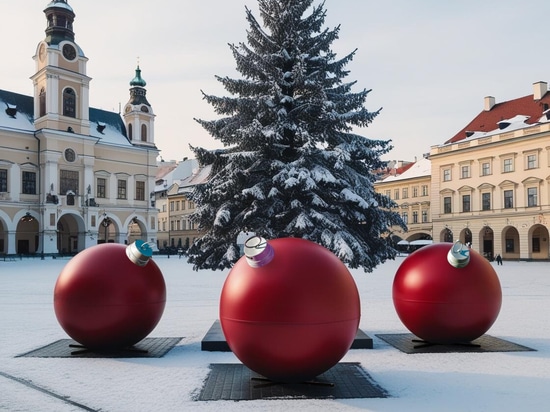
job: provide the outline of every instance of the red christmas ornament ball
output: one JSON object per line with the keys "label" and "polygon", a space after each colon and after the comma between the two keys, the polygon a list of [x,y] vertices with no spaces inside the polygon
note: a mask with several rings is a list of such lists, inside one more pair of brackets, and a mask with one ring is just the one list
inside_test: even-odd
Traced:
{"label": "red christmas ornament ball", "polygon": [[[414,252],[405,259],[397,270],[393,284],[393,302],[398,315],[405,326],[415,335],[425,341],[432,343],[466,343],[476,339],[484,334],[493,324],[498,316],[501,307],[502,293],[499,279],[492,265],[479,253],[460,244],[439,243],[424,247]],[[457,263],[456,257],[463,260],[456,267],[449,262]],[[459,254],[448,257],[451,248]],[[469,253],[469,262],[465,264],[468,255]]]}
{"label": "red christmas ornament ball", "polygon": [[220,320],[227,343],[239,360],[250,369],[271,380],[279,382],[297,382],[311,379],[331,368],[347,353],[354,340],[360,320],[360,299],[354,279],[344,264],[329,250],[310,241],[296,238],[284,238],[272,240],[266,243],[263,238],[255,237],[248,240],[245,249],[253,243],[248,252],[255,247],[257,251],[242,257],[231,270],[223,286],[220,302]]}
{"label": "red christmas ornament ball", "polygon": [[157,325],[163,313],[166,301],[166,289],[164,279],[158,266],[147,256],[136,264],[127,253],[127,249],[133,246],[111,243],[104,243],[85,249],[70,260],[59,275],[54,290],[54,304],[55,314],[61,326],[70,337],[89,349],[104,349],[121,348],[133,345],[147,336]]}

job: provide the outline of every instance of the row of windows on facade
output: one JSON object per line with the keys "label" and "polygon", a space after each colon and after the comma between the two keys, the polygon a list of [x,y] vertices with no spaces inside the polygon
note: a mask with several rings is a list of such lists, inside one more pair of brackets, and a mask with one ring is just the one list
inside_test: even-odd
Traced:
{"label": "row of windows on facade", "polygon": [[[63,90],[63,116],[69,117],[76,118],[76,93],[72,88],[68,87]],[[44,88],[42,88],[39,96],[40,118],[46,114],[46,92]],[[141,126],[141,133],[140,140],[146,142],[147,140],[147,125],[143,124]],[[132,140],[133,138],[133,128],[132,124],[128,124],[128,129],[129,139]]]}
{"label": "row of windows on facade", "polygon": [[[515,171],[515,155],[507,155],[510,157],[505,157],[501,159],[502,173],[509,173]],[[538,153],[525,154],[525,170],[535,169],[539,167]],[[492,163],[491,159],[486,161],[481,161],[480,163],[479,176],[488,176],[492,174]],[[472,177],[472,168],[471,164],[460,164],[460,179],[466,179]],[[443,181],[452,181],[452,170],[450,166],[442,168],[442,177]]]}
{"label": "row of windows on facade", "polygon": [[[413,211],[412,214],[412,224],[416,224],[420,223],[419,220],[419,212],[417,211]],[[409,212],[405,211],[401,213],[401,215],[403,222],[407,225],[409,225]],[[424,209],[421,213],[422,219],[422,223],[427,223],[429,222],[428,211]]]}
{"label": "row of windows on facade", "polygon": [[[538,206],[538,187],[528,187],[526,192],[527,198],[527,207],[534,207]],[[503,203],[504,209],[510,209],[514,208],[514,190],[503,190]],[[481,193],[481,211],[487,211],[492,210],[491,193],[487,192],[485,193]],[[471,203],[471,195],[467,194],[461,196],[462,212],[472,212]],[[443,199],[443,213],[447,214],[452,212],[452,197],[446,195]]]}
{"label": "row of windows on facade", "polygon": [[[195,230],[196,226],[195,227],[195,223],[188,219],[181,219],[176,220],[171,220],[170,223],[170,231],[176,231]],[[162,223],[159,219],[159,222],[158,227],[161,228],[161,231],[166,232],[167,230],[167,223],[166,221],[162,221]]]}
{"label": "row of windows on facade", "polygon": [[[79,171],[60,170],[60,189],[59,193],[64,194],[72,192],[77,194],[79,189]],[[36,172],[22,171],[22,194],[37,195],[37,176]],[[107,190],[107,179],[103,178],[96,178],[96,192],[95,196],[98,198],[106,198]],[[127,181],[123,179],[117,179],[117,199],[127,199]],[[135,200],[145,200],[145,181],[135,181]],[[0,192],[8,192],[8,169],[0,169]]]}
{"label": "row of windows on facade", "polygon": [[[395,200],[400,200],[400,192],[402,192],[402,199],[407,199],[409,196],[409,188],[405,188],[399,189],[394,189],[393,198],[391,195],[391,189],[384,192],[386,196]],[[414,198],[419,197],[419,192],[422,197],[428,196],[428,185],[424,185],[420,186],[412,186],[412,197]]]}
{"label": "row of windows on facade", "polygon": [[[181,206],[181,210],[187,210],[186,209],[190,210],[195,208],[195,205],[193,201],[187,200],[181,200],[181,202],[178,200],[173,200],[175,201],[170,201],[170,210],[171,212],[178,211],[180,210],[180,204]],[[162,207],[162,212],[166,212],[166,205],[165,203]]]}

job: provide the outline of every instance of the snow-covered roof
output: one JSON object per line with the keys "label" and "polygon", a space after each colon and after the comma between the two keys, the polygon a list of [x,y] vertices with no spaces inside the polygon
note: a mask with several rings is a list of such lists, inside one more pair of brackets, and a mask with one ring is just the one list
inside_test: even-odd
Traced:
{"label": "snow-covered roof", "polygon": [[206,165],[208,166],[201,167],[193,171],[193,174],[184,179],[181,180],[179,184],[179,191],[180,193],[184,192],[188,192],[191,188],[197,185],[207,182],[211,172],[212,165]]}
{"label": "snow-covered roof", "polygon": [[543,115],[536,123],[528,123],[530,116],[518,114],[508,119],[499,120],[496,124],[499,127],[485,132],[479,131],[468,133],[467,137],[457,141],[448,141],[445,143],[438,146],[439,147],[443,147],[457,143],[461,143],[471,141],[476,139],[490,137],[498,134],[511,132],[533,126],[537,123],[546,123],[550,122],[547,116]]}
{"label": "snow-covered roof", "polygon": [[382,182],[390,182],[421,177],[431,176],[431,161],[427,158],[423,158],[416,162],[409,168],[406,171],[399,175],[393,175],[389,176],[382,180]]}
{"label": "snow-covered roof", "polygon": [[157,179],[157,184],[155,188],[155,192],[161,192],[167,190],[171,187],[173,183],[178,183],[179,186],[183,180],[190,178],[199,168],[199,165],[197,159],[185,159],[177,164],[177,166],[164,175]]}
{"label": "snow-covered roof", "polygon": [[[35,131],[34,120],[34,101],[33,97],[2,90],[0,90],[0,129],[9,129],[32,133]],[[127,137],[125,124],[119,113],[99,109],[89,108],[90,132],[90,136],[98,139],[98,143],[101,144],[132,147],[133,146]],[[16,113],[13,117],[8,114],[9,109],[16,109]]]}

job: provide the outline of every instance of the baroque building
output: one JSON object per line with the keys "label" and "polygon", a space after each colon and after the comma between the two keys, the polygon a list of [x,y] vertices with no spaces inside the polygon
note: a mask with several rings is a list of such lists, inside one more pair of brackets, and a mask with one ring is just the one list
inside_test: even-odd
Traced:
{"label": "baroque building", "polygon": [[546,82],[533,83],[533,94],[499,103],[491,96],[485,97],[483,110],[457,134],[442,144],[431,148],[430,157],[432,170],[431,191],[431,203],[434,239],[438,241],[453,239],[471,243],[472,247],[491,259],[499,253],[504,259],[549,259],[550,191],[550,95]]}
{"label": "baroque building", "polygon": [[146,85],[138,65],[130,84],[130,96],[121,114],[89,107],[89,93],[91,80],[86,71],[87,58],[82,48],[76,43],[73,28],[75,13],[66,0],[53,0],[44,9],[46,20],[45,38],[38,43],[34,57],[35,73],[31,76],[33,95],[27,96],[0,89],[0,254],[74,254],[94,244],[106,242],[127,243],[139,239],[156,244],[157,232],[157,210],[154,206],[156,159],[159,153],[154,142],[154,111],[146,97]]}

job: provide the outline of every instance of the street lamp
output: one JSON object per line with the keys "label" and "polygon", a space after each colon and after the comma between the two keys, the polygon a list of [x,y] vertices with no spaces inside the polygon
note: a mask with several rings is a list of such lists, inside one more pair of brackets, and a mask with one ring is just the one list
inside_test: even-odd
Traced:
{"label": "street lamp", "polygon": [[112,221],[109,217],[108,218],[105,212],[104,215],[103,213],[104,218],[102,222],[102,226],[104,227],[104,238],[106,244],[108,241],[108,227],[111,225]]}

